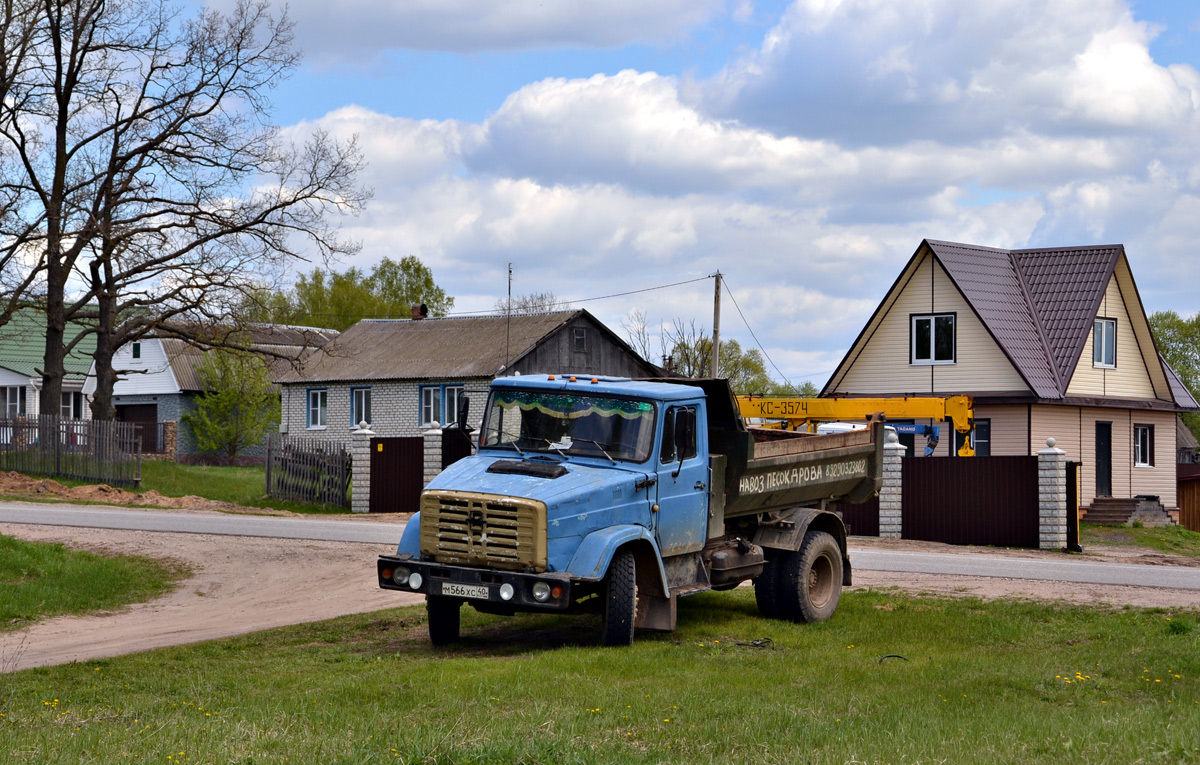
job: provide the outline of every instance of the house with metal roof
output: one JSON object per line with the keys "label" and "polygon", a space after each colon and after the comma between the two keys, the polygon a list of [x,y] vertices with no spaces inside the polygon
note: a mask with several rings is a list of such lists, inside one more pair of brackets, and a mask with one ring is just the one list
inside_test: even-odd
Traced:
{"label": "house with metal roof", "polygon": [[274,378],[282,387],[283,431],[295,435],[347,442],[359,423],[365,422],[381,437],[417,436],[435,425],[454,424],[462,396],[470,397],[468,425],[478,428],[490,380],[498,376],[537,373],[564,373],[634,377],[659,377],[660,370],[640,357],[627,343],[584,309],[543,313],[427,318],[360,321],[308,358],[299,369],[288,369]]}
{"label": "house with metal roof", "polygon": [[60,401],[49,405],[41,400],[42,372],[44,361],[46,337],[46,315],[31,308],[15,312],[10,321],[0,328],[0,406],[0,418],[35,417],[40,414],[55,414],[72,419],[89,419],[91,415],[83,389],[95,346],[95,336],[90,334],[79,338],[86,328],[69,323],[66,340],[68,344],[79,339],[64,360],[65,373]]}
{"label": "house with metal roof", "polygon": [[[138,423],[144,453],[154,453],[163,451],[165,438],[164,423],[177,423],[176,455],[193,455],[199,453],[194,437],[182,417],[195,408],[195,398],[205,392],[197,371],[209,350],[165,331],[124,344],[114,353],[113,364],[118,376],[112,393],[117,420]],[[281,374],[317,347],[337,336],[334,330],[278,325],[254,325],[237,332],[238,343],[262,354],[273,374]],[[93,368],[89,368],[87,383],[82,389],[87,396],[94,395],[96,384]],[[257,453],[261,451],[252,449],[247,454]]]}
{"label": "house with metal roof", "polygon": [[[1080,467],[1080,506],[1093,506],[1098,498],[1130,499],[1139,495],[1157,495],[1166,508],[1176,506],[1176,414],[1199,409],[1198,404],[1158,352],[1123,245],[1007,250],[925,239],[915,251],[821,392],[823,396],[927,396],[972,395],[975,406],[974,447],[978,455],[1035,455],[1051,437]],[[952,457],[958,446],[948,437],[938,453]]]}

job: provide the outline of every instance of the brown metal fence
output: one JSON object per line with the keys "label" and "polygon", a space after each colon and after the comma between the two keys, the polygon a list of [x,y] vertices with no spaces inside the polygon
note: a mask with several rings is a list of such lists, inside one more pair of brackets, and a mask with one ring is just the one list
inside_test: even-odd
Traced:
{"label": "brown metal fence", "polygon": [[879,536],[879,497],[876,496],[858,504],[844,503],[830,503],[828,509],[837,512],[841,515],[848,534],[856,536]]}
{"label": "brown metal fence", "polygon": [[966,459],[953,457],[907,458],[903,459],[903,538],[951,543],[1028,547],[1038,547],[1038,457],[997,456]]}
{"label": "brown metal fence", "polygon": [[1179,523],[1183,527],[1192,531],[1200,532],[1200,475],[1187,477],[1177,482],[1177,499],[1180,509]]}
{"label": "brown metal fence", "polygon": [[109,421],[63,419],[56,415],[42,415],[36,418],[0,418],[0,470],[113,484],[137,485],[140,481],[141,447],[133,423]]}
{"label": "brown metal fence", "polygon": [[266,466],[266,495],[281,500],[349,507],[349,484],[351,472],[351,456],[342,444],[314,439],[273,435],[268,440]]}

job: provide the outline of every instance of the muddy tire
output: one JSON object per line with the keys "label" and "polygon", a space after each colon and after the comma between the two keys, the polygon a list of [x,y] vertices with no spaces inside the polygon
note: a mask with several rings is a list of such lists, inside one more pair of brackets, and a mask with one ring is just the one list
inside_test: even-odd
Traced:
{"label": "muddy tire", "polygon": [[604,604],[601,639],[602,644],[606,646],[627,646],[633,643],[637,596],[635,559],[631,551],[625,550],[617,552],[612,559],[605,581]]}
{"label": "muddy tire", "polygon": [[815,622],[828,620],[836,610],[840,597],[843,573],[842,554],[836,539],[826,532],[809,530],[806,535],[800,550],[787,556],[784,560],[779,585],[778,616],[798,621]]}
{"label": "muddy tire", "polygon": [[460,613],[461,601],[437,596],[427,596],[428,629],[431,644],[435,646],[443,646],[452,644],[458,640],[460,629]]}
{"label": "muddy tire", "polygon": [[767,550],[762,573],[754,579],[754,586],[756,603],[761,616],[768,618],[776,618],[780,617],[779,608],[779,585],[783,554],[773,550]]}

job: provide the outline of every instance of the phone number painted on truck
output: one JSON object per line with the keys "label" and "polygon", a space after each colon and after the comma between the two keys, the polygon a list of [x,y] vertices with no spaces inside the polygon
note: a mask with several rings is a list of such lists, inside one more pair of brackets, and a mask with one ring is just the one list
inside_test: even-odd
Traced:
{"label": "phone number painted on truck", "polygon": [[753,494],[795,488],[820,482],[850,478],[865,477],[867,473],[867,460],[855,460],[821,465],[798,467],[742,477],[739,482],[739,494]]}

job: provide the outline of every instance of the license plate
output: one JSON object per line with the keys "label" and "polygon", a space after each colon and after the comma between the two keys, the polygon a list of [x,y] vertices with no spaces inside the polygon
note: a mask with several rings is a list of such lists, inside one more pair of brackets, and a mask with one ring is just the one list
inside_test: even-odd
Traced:
{"label": "license plate", "polygon": [[441,594],[443,595],[485,600],[489,598],[489,590],[488,586],[467,585],[452,583],[442,583],[441,588]]}

